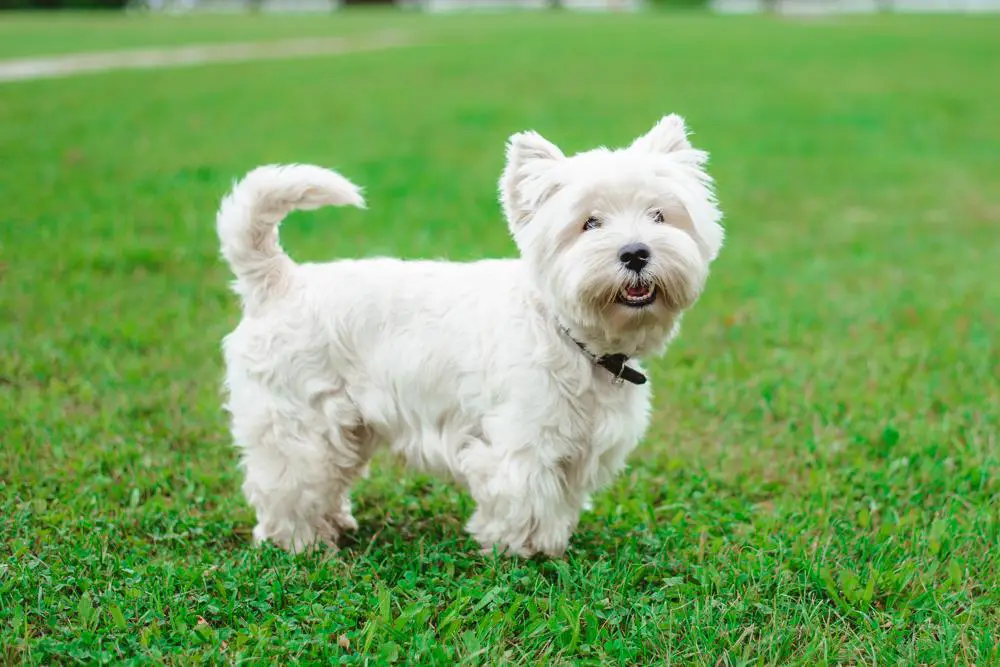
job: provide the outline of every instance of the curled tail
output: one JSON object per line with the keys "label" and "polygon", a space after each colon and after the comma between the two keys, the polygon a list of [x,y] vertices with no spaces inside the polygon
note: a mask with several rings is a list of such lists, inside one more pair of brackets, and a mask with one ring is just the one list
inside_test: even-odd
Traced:
{"label": "curled tail", "polygon": [[256,168],[239,181],[221,203],[216,220],[223,255],[236,277],[235,288],[246,304],[261,304],[271,295],[281,291],[287,283],[294,263],[281,247],[278,240],[278,225],[292,210],[312,210],[328,205],[366,207],[359,188],[342,176],[328,169],[310,165],[269,165]]}

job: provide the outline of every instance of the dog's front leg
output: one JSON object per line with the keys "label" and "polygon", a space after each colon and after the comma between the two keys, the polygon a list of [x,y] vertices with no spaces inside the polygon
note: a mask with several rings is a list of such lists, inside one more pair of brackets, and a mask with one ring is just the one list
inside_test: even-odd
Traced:
{"label": "dog's front leg", "polygon": [[466,459],[466,473],[471,494],[477,503],[477,508],[467,524],[467,530],[480,544],[486,554],[495,551],[529,557],[539,553],[552,557],[561,556],[565,551],[578,522],[584,498],[567,484],[565,471],[559,461],[546,460],[529,449],[511,452],[486,445],[477,445]]}

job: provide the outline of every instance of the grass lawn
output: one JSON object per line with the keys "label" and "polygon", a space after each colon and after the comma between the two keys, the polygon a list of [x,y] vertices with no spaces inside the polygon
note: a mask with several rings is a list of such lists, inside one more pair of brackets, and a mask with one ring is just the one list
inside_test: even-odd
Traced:
{"label": "grass lawn", "polygon": [[[139,44],[311,35],[392,23],[413,34],[418,46],[338,57],[87,76],[0,86],[0,663],[243,662],[646,664],[1000,663],[1000,345],[1000,135],[999,20],[992,18],[879,18],[806,21],[688,16],[423,18],[380,14],[343,19],[238,19],[232,31],[218,18],[172,20],[77,17],[4,19],[0,32],[35,35],[0,48],[3,56]],[[298,260],[377,254],[465,259],[514,253],[493,194],[508,134],[533,127],[568,150],[625,143],[670,111],[683,113],[712,159],[730,234],[706,293],[668,356],[653,364],[655,423],[624,476],[596,500],[562,561],[485,559],[461,530],[471,501],[449,483],[407,473],[384,460],[354,494],[361,531],[336,554],[298,558],[248,545],[252,524],[220,406],[220,339],[239,317],[213,229],[215,207],[234,177],[263,162],[304,160],[337,168],[366,187],[371,209],[295,214],[282,229],[285,245]]]}

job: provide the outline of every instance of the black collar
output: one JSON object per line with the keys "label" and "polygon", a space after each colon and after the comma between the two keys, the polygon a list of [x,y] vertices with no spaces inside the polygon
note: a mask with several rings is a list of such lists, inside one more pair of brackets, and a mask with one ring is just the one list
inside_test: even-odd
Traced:
{"label": "black collar", "polygon": [[621,353],[598,356],[589,351],[583,343],[573,337],[566,328],[561,327],[564,333],[591,359],[594,364],[607,370],[619,381],[624,380],[636,385],[643,385],[647,380],[646,376],[639,371],[627,365],[630,356]]}

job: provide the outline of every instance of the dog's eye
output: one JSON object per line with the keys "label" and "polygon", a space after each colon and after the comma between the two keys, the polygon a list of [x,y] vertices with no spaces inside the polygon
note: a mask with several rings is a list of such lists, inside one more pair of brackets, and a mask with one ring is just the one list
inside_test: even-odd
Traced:
{"label": "dog's eye", "polygon": [[590,216],[585,222],[583,226],[583,231],[594,229],[600,226],[600,220],[594,216]]}
{"label": "dog's eye", "polygon": [[655,223],[664,223],[664,217],[661,210],[654,210],[651,215]]}

